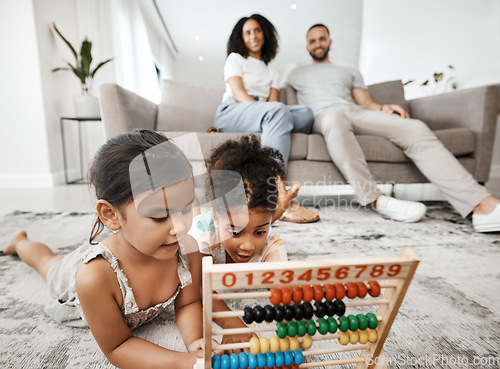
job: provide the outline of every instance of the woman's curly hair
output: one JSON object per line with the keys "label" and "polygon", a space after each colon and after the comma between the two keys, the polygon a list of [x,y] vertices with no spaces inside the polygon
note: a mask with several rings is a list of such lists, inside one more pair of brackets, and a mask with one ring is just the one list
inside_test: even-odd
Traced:
{"label": "woman's curly hair", "polygon": [[254,14],[249,17],[244,17],[240,19],[234,27],[227,43],[227,56],[233,52],[237,53],[246,58],[248,57],[248,50],[244,42],[242,34],[243,26],[250,18],[258,22],[263,32],[264,38],[264,44],[262,48],[262,60],[266,65],[274,59],[277,54],[279,46],[278,45],[278,35],[276,30],[272,23],[265,17],[259,14]]}
{"label": "woman's curly hair", "polygon": [[[278,192],[276,178],[280,177],[284,182],[286,178],[284,159],[279,151],[268,147],[262,147],[259,139],[256,135],[242,136],[239,140],[229,140],[212,150],[211,156],[206,162],[210,180],[207,187],[216,182],[220,184],[213,195],[217,198],[224,195],[228,206],[241,204],[241,199],[232,201],[230,194],[232,189],[236,186],[235,181],[243,181],[248,209],[263,208],[273,213],[276,209]],[[228,179],[227,174],[221,182],[216,179],[218,173],[225,173],[222,171],[231,171],[239,174],[240,178],[234,180]],[[208,188],[206,193],[214,191],[214,187]]]}

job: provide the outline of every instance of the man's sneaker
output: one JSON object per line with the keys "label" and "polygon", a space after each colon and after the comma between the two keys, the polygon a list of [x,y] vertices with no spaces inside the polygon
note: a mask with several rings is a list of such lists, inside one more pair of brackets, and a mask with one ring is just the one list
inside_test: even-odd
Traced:
{"label": "man's sneaker", "polygon": [[474,214],[473,212],[472,219],[472,224],[475,232],[495,232],[500,231],[500,204],[497,204],[495,208],[491,213],[487,214]]}
{"label": "man's sneaker", "polygon": [[397,221],[411,223],[420,221],[425,216],[427,209],[425,205],[419,202],[413,201],[400,200],[384,195],[377,197],[376,206],[372,206],[375,210],[384,217]]}

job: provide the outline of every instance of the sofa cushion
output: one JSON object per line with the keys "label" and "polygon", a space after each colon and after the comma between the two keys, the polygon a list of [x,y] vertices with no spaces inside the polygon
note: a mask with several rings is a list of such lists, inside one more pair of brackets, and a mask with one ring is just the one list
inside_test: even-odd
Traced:
{"label": "sofa cushion", "polygon": [[164,80],[162,84],[162,101],[158,106],[158,112],[157,123],[155,129],[158,131],[191,131],[206,132],[208,128],[214,124],[214,119],[217,108],[222,103],[222,98],[225,88],[224,86],[206,86],[202,85],[176,82],[168,80]]}
{"label": "sofa cushion", "polygon": [[[365,155],[367,161],[376,162],[410,162],[410,159],[403,154],[402,150],[386,138],[377,136],[361,135],[357,135],[357,139]],[[454,128],[452,129],[438,130],[434,132],[447,149],[456,156],[463,156],[475,152],[475,136],[474,132],[468,129],[460,128]],[[309,137],[307,160],[320,161],[331,161],[322,135],[318,134],[311,134]]]}
{"label": "sofa cushion", "polygon": [[[249,133],[217,133],[195,132],[164,131],[163,134],[170,138],[177,138],[184,135],[195,134],[196,136],[192,136],[188,139],[193,142],[188,142],[188,144],[182,145],[182,147],[188,159],[194,161],[203,161],[209,157],[212,149],[220,145],[230,139],[237,139]],[[295,133],[291,135],[292,140],[291,145],[290,160],[305,160],[308,152],[308,135],[300,133]],[[260,137],[260,133],[255,133],[256,136]],[[195,141],[196,137],[200,145]],[[201,146],[201,151],[199,150],[199,146]]]}

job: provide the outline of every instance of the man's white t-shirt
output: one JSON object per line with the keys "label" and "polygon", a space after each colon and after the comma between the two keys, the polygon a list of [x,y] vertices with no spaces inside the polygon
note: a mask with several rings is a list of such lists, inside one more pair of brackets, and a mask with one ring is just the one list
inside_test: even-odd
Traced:
{"label": "man's white t-shirt", "polygon": [[363,79],[360,73],[357,69],[345,66],[334,65],[329,63],[313,63],[309,65],[299,67],[291,71],[287,78],[286,82],[297,91],[297,95],[298,103],[309,106],[315,114],[326,109],[355,104],[352,95],[352,89],[355,88],[367,89]]}
{"label": "man's white t-shirt", "polygon": [[270,88],[279,89],[279,75],[275,70],[261,60],[249,56],[246,58],[237,53],[231,53],[226,60],[224,68],[224,78],[226,85],[226,90],[222,101],[224,102],[231,97],[234,97],[230,86],[227,80],[231,77],[237,76],[242,78],[245,90],[249,95],[258,97],[262,101],[266,101],[270,93]]}

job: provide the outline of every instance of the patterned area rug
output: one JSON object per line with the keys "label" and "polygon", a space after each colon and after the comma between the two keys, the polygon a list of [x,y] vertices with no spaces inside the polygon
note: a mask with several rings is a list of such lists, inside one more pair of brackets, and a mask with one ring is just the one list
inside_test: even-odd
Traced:
{"label": "patterned area rug", "polygon": [[[500,233],[479,234],[473,233],[470,221],[462,219],[445,202],[428,203],[429,211],[423,221],[415,224],[403,224],[384,220],[368,208],[354,209],[342,206],[328,206],[320,209],[321,221],[313,224],[301,225],[279,222],[276,225],[286,243],[290,259],[316,259],[330,257],[348,257],[398,254],[402,246],[410,246],[421,258],[421,262],[385,346],[389,368],[500,368]],[[12,256],[2,256],[0,262],[0,368],[113,368],[100,351],[89,330],[63,327],[50,320],[42,311],[49,292],[37,273]],[[87,240],[94,215],[83,213],[31,213],[15,212],[0,219],[0,244],[4,245],[14,230],[25,229],[31,238],[46,243],[58,253],[66,253]],[[133,333],[165,347],[183,351],[183,344],[176,328],[173,311],[166,311],[151,323],[137,329]],[[230,303],[232,307],[238,308],[236,301]]]}

